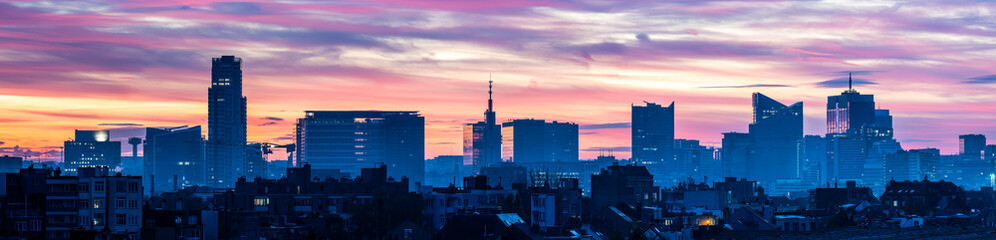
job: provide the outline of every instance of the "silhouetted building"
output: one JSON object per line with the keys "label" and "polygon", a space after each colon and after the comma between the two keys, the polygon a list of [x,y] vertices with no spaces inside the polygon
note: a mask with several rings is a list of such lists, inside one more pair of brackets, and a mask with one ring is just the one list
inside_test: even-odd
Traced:
{"label": "silhouetted building", "polygon": [[875,110],[874,95],[862,95],[849,86],[849,89],[836,96],[829,96],[827,107],[827,153],[826,178],[830,181],[850,180],[861,181],[865,178],[866,169],[878,169],[884,160],[880,158],[868,158],[874,144],[894,142],[892,128],[892,118],[887,109]]}
{"label": "silhouetted building", "polygon": [[2,155],[4,156],[0,156],[0,173],[18,173],[22,166],[23,162],[23,158],[19,157],[14,157],[6,155]]}
{"label": "silhouetted building", "polygon": [[501,162],[502,138],[501,126],[497,123],[495,113],[493,109],[493,101],[491,97],[491,81],[489,81],[489,92],[488,107],[484,114],[485,116],[485,121],[465,125],[463,131],[463,165],[472,165],[475,172],[479,171],[482,167],[486,167],[495,163]]}
{"label": "silhouetted building", "polygon": [[266,176],[267,166],[267,162],[264,158],[264,148],[263,144],[259,143],[253,143],[251,144],[247,144],[245,150],[246,151],[245,156],[245,173],[242,175],[249,179],[253,179],[253,178]]}
{"label": "silhouetted building", "polygon": [[986,146],[983,151],[984,154],[983,159],[990,162],[996,162],[996,145],[995,145],[989,144],[991,145],[986,145]]}
{"label": "silhouetted building", "polygon": [[553,121],[548,123],[543,120],[527,119],[508,120],[502,124],[502,158],[507,162],[515,162],[519,163],[536,162],[577,161],[579,152],[578,138],[579,134],[577,124]]}
{"label": "silhouetted building", "polygon": [[377,162],[388,165],[388,176],[398,179],[406,176],[413,182],[423,182],[425,142],[424,117],[413,111],[307,111],[305,117],[298,120],[296,134],[296,165],[310,164],[315,170],[334,169],[356,176],[361,168],[374,166]]}
{"label": "silhouetted building", "polygon": [[674,158],[674,147],[673,143],[675,139],[674,118],[674,101],[667,107],[652,103],[646,102],[646,106],[631,106],[632,140],[632,160],[643,163],[670,163]]}
{"label": "silhouetted building", "polygon": [[517,191],[509,187],[503,187],[499,188],[495,185],[488,184],[492,177],[485,175],[463,177],[463,188],[458,188],[453,186],[442,188],[435,188],[430,192],[421,194],[426,203],[424,213],[429,220],[432,226],[436,229],[440,229],[447,225],[454,216],[464,214],[497,214],[502,212],[502,206],[507,201],[511,200]]}
{"label": "silhouetted building", "polygon": [[748,161],[748,178],[757,179],[768,185],[780,178],[798,178],[800,166],[798,159],[798,143],[803,137],[803,115],[802,102],[795,103],[790,106],[786,106],[760,93],[753,93],[753,123],[749,125],[750,145],[750,153]]}
{"label": "silhouetted building", "polygon": [[746,177],[748,173],[748,158],[750,151],[750,135],[746,133],[728,132],[727,133],[723,133],[722,146],[720,154],[724,177]]}
{"label": "silhouetted building", "polygon": [[591,194],[592,203],[595,210],[618,203],[623,203],[635,206],[640,205],[650,206],[657,203],[659,199],[660,188],[652,185],[654,177],[644,166],[624,165],[614,164],[603,169],[599,174],[595,174],[591,176],[591,183],[592,187]]}
{"label": "silhouetted building", "polygon": [[683,139],[674,139],[674,163],[676,163],[674,174],[680,174],[673,179],[683,179],[687,178],[702,179],[710,178],[717,179],[719,176],[720,166],[715,156],[717,151],[713,148],[700,145],[699,140]]}
{"label": "silhouetted building", "polygon": [[983,155],[983,151],[987,143],[985,135],[979,134],[967,134],[965,135],[959,135],[959,154],[965,157],[972,158],[979,158]]}
{"label": "silhouetted building", "polygon": [[869,187],[858,187],[856,181],[846,181],[846,188],[838,188],[836,184],[832,187],[818,188],[810,190],[810,203],[808,209],[819,215],[832,214],[836,209],[842,205],[859,201],[878,202]]}
{"label": "silhouetted building", "polygon": [[60,171],[49,168],[40,169],[32,168],[21,169],[19,173],[10,173],[4,174],[2,210],[0,236],[17,236],[23,239],[137,239],[142,219],[142,199],[141,176],[110,176],[108,167],[100,167],[82,167],[77,169],[78,176],[60,176]]}
{"label": "silhouetted building", "polygon": [[157,195],[163,192],[170,192],[179,190],[187,186],[207,184],[207,168],[205,164],[205,146],[201,134],[200,126],[192,127],[166,128],[146,128],[144,151],[144,171],[143,176],[146,193],[152,195]]}
{"label": "silhouetted building", "polygon": [[507,162],[505,162],[485,167],[480,169],[480,176],[487,176],[487,185],[493,187],[500,187],[508,189],[513,188],[517,183],[526,186],[529,182],[528,169],[520,164]]}
{"label": "silhouetted building", "polygon": [[463,177],[472,175],[472,165],[463,165],[465,156],[459,155],[441,155],[434,158],[426,160],[425,165],[426,166],[425,181],[424,185],[428,185],[436,187],[444,187],[453,184],[460,184],[459,180]]}
{"label": "silhouetted building", "polygon": [[208,92],[208,108],[209,114],[207,152],[206,163],[207,161],[208,185],[218,187],[232,187],[237,178],[245,174],[246,168],[245,149],[247,136],[246,131],[246,99],[243,95],[242,86],[242,60],[233,56],[224,56],[212,59],[212,67],[211,86]]}
{"label": "silhouetted building", "polygon": [[108,167],[113,168],[119,166],[121,159],[121,142],[117,141],[109,141],[109,131],[105,130],[75,130],[75,139],[64,143],[64,170],[66,174],[72,175],[76,175],[77,168],[90,167]]}
{"label": "silhouetted building", "polygon": [[881,197],[881,202],[887,207],[891,209],[895,209],[908,215],[934,215],[930,213],[936,210],[959,209],[966,209],[965,194],[964,190],[951,182],[939,181],[933,182],[925,180],[923,181],[890,181]]}
{"label": "silhouetted building", "polygon": [[804,183],[814,185],[822,182],[826,182],[824,174],[825,174],[824,167],[826,163],[827,151],[827,145],[824,137],[817,135],[805,135],[800,143],[799,148],[799,157],[802,168],[800,177]]}

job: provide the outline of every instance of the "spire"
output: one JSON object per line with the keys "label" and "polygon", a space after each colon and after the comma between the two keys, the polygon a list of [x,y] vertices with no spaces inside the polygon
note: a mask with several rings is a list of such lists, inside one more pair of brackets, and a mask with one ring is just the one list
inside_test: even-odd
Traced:
{"label": "spire", "polygon": [[488,108],[488,112],[492,112],[493,110],[492,92],[492,88],[493,80],[491,79],[491,75],[489,72],[489,89],[488,94],[489,92]]}
{"label": "spire", "polygon": [[853,91],[852,82],[852,76],[851,78],[852,73],[850,71],[849,74],[849,80],[848,78],[849,83],[848,81],[849,86],[849,90]]}

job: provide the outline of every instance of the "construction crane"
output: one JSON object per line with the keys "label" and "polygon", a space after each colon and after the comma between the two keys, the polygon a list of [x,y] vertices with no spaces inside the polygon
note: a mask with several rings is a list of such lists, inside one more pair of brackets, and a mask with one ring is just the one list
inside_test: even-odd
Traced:
{"label": "construction crane", "polygon": [[285,149],[286,153],[288,153],[288,159],[293,159],[293,154],[296,150],[296,145],[292,143],[290,144],[279,144],[263,142],[257,142],[256,144],[260,144],[264,160],[268,161],[267,155],[273,153],[273,148],[281,148]]}

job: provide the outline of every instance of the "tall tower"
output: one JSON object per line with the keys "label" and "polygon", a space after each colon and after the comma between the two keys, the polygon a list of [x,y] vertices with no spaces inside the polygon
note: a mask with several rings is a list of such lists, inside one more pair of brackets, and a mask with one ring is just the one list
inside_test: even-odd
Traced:
{"label": "tall tower", "polygon": [[655,164],[666,163],[670,164],[674,159],[674,142],[675,138],[674,134],[675,130],[674,125],[674,102],[665,107],[654,103],[646,102],[646,106],[640,106],[632,105],[631,119],[632,155],[633,160],[646,164]]}
{"label": "tall tower", "polygon": [[246,125],[246,100],[242,92],[242,80],[241,59],[233,56],[224,56],[212,59],[212,71],[211,86],[209,90],[209,108],[207,168],[208,176],[208,185],[218,187],[232,187],[239,176],[243,175],[245,170]]}
{"label": "tall tower", "polygon": [[750,144],[747,167],[747,178],[756,179],[765,184],[771,184],[780,178],[798,178],[800,166],[798,159],[798,143],[803,137],[803,102],[798,102],[787,106],[760,93],[754,93],[752,97],[753,103],[754,120],[749,126]]}
{"label": "tall tower", "polygon": [[496,120],[496,115],[493,108],[493,101],[492,97],[493,91],[493,81],[489,79],[489,92],[488,107],[484,113],[485,117],[485,121],[467,124],[464,127],[464,165],[472,165],[475,172],[482,168],[501,161],[501,156],[502,140],[501,129]]}

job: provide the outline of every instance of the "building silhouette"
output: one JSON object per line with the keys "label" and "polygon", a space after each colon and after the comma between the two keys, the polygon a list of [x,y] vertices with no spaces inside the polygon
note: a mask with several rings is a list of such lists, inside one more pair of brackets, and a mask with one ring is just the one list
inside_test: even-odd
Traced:
{"label": "building silhouette", "polygon": [[788,106],[780,103],[760,93],[753,93],[753,123],[749,124],[750,146],[750,152],[747,167],[748,171],[747,178],[756,179],[766,184],[770,184],[779,179],[794,179],[799,177],[800,164],[798,160],[798,142],[803,138],[803,105],[801,101]]}
{"label": "building silhouette", "polygon": [[489,92],[488,107],[484,114],[485,116],[485,121],[481,121],[476,123],[466,124],[463,130],[463,165],[472,165],[474,172],[478,172],[482,168],[501,161],[501,149],[502,145],[501,126],[496,122],[496,118],[493,106],[493,101],[491,97],[492,91],[492,81],[489,81]]}
{"label": "building silhouette", "polygon": [[22,166],[23,162],[23,157],[16,157],[5,155],[0,156],[0,173],[18,173]]}
{"label": "building silhouette", "polygon": [[667,107],[645,101],[646,106],[631,106],[632,140],[632,160],[646,164],[655,163],[670,163],[674,158],[674,101]]}
{"label": "building silhouette", "polygon": [[601,170],[601,173],[591,175],[591,199],[594,210],[621,203],[637,206],[638,205],[650,206],[655,204],[659,201],[660,187],[653,185],[654,177],[645,166],[625,165],[619,165],[616,163]]}
{"label": "building silhouette", "polygon": [[505,162],[527,163],[536,162],[577,161],[579,152],[578,138],[579,132],[577,124],[565,122],[547,122],[535,119],[517,119],[504,122],[502,126],[502,157]]}
{"label": "building silhouette", "polygon": [[242,88],[242,60],[233,56],[224,56],[212,59],[212,67],[211,86],[209,90],[208,104],[209,114],[207,154],[208,185],[218,187],[232,187],[238,177],[245,174],[245,149],[247,136],[246,131],[246,99],[243,95]]}
{"label": "building silhouette", "polygon": [[143,175],[145,190],[152,195],[158,195],[163,192],[174,192],[187,186],[200,185],[206,185],[207,168],[205,164],[205,145],[201,135],[201,126],[188,127],[184,126],[175,128],[146,128],[144,151],[144,171]]}
{"label": "building silhouette", "polygon": [[335,169],[353,176],[358,176],[361,168],[372,167],[376,164],[381,163],[388,165],[388,176],[397,179],[407,177],[413,184],[422,182],[424,174],[424,118],[415,111],[306,111],[306,117],[298,119],[296,127],[296,166],[310,165],[315,170],[324,170]]}
{"label": "building silhouette", "polygon": [[723,169],[723,177],[746,177],[748,173],[748,157],[750,153],[750,135],[746,133],[728,132],[723,134],[722,145],[720,152],[720,159]]}
{"label": "building silhouette", "polygon": [[980,159],[987,144],[985,135],[979,134],[966,134],[964,135],[959,135],[959,154],[967,158]]}
{"label": "building silhouette", "polygon": [[64,170],[66,174],[72,175],[76,175],[77,168],[88,167],[117,167],[121,162],[121,142],[117,141],[109,141],[109,131],[105,130],[76,130],[74,140],[64,142]]}
{"label": "building silhouette", "polygon": [[[884,160],[881,154],[870,154],[876,143],[880,145],[880,149],[889,149],[882,144],[899,144],[893,139],[892,118],[888,110],[881,109],[875,110],[874,95],[861,94],[849,86],[849,89],[836,96],[829,96],[827,107],[827,163],[825,167],[826,177],[823,181],[845,181],[849,180],[860,181],[869,179],[869,175],[881,174]],[[892,150],[882,150],[888,152]]]}

